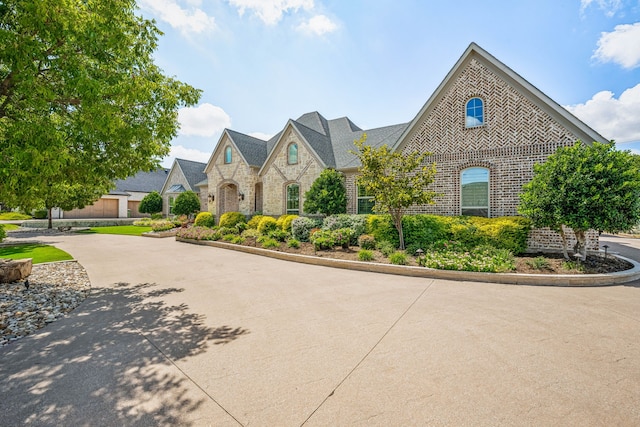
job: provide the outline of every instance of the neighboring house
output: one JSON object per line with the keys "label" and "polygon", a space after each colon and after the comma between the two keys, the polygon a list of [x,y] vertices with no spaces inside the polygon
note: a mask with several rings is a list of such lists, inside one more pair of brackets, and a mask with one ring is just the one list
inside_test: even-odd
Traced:
{"label": "neighboring house", "polygon": [[103,196],[93,204],[81,209],[76,209],[69,211],[64,211],[55,216],[62,218],[70,219],[89,218],[115,218],[142,217],[146,215],[141,213],[138,210],[141,199],[153,191],[160,191],[164,183],[167,178],[168,170],[163,167],[151,172],[141,172],[124,180],[116,180],[114,189],[107,194]]}
{"label": "neighboring house", "polygon": [[[371,200],[355,183],[359,161],[351,151],[356,149],[353,142],[367,133],[367,144],[374,146],[386,144],[394,150],[406,152],[414,151],[434,153],[427,161],[436,161],[437,173],[432,189],[441,194],[434,205],[415,206],[409,211],[447,215],[475,215],[491,217],[516,215],[522,186],[533,178],[533,164],[542,162],[560,147],[571,145],[579,139],[587,143],[607,140],[483,49],[473,43],[467,49],[413,120],[408,123],[363,131],[346,117],[329,121],[316,112],[306,114],[295,120],[289,120],[281,131],[267,142],[232,130],[225,130],[206,166],[208,210],[218,216],[227,211],[239,211],[248,215],[258,212],[275,216],[287,213],[302,213],[305,193],[324,168],[332,167],[345,173],[347,188],[349,213],[369,213],[372,205]],[[550,232],[540,232],[532,246],[549,247]]]}
{"label": "neighboring house", "polygon": [[208,185],[206,175],[204,171],[206,164],[199,162],[181,159],[175,159],[173,164],[163,185],[160,192],[163,199],[163,215],[171,215],[176,197],[181,193],[188,191],[193,191],[199,195],[201,206],[201,210],[206,210],[207,204],[207,189]]}

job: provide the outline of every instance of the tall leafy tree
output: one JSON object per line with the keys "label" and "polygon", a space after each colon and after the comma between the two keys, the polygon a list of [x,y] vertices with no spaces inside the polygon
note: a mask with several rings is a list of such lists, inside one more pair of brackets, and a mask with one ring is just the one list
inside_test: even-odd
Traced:
{"label": "tall leafy tree", "polygon": [[167,153],[178,128],[177,108],[197,103],[201,91],[164,74],[152,61],[160,32],[152,22],[135,14],[135,0],[0,0],[0,145],[0,200],[28,209],[40,206],[81,207],[92,202],[111,188],[115,179],[123,179],[140,171],[152,171]]}
{"label": "tall leafy tree", "polygon": [[573,229],[577,242],[574,251],[582,260],[586,260],[586,233],[589,229],[614,233],[629,230],[640,221],[640,164],[637,157],[629,152],[616,150],[614,143],[603,144],[595,142],[589,145],[584,144],[578,141],[574,146],[560,148],[543,163],[534,165],[534,178],[523,187],[519,212],[532,219],[533,225],[537,227],[548,227],[559,233],[562,239],[564,257],[569,259],[567,241],[563,227]]}
{"label": "tall leafy tree", "polygon": [[353,153],[359,157],[361,164],[357,181],[358,185],[363,186],[368,193],[372,195],[375,204],[373,210],[380,213],[389,213],[399,236],[400,249],[405,249],[402,225],[402,219],[407,209],[414,205],[433,204],[437,193],[429,190],[429,185],[433,182],[436,172],[436,167],[435,163],[428,164],[426,160],[431,153],[425,153],[413,152],[406,154],[392,150],[386,145],[376,148],[366,145],[366,134],[363,134],[362,138],[354,143],[359,151]]}
{"label": "tall leafy tree", "polygon": [[346,212],[347,199],[344,175],[340,172],[329,168],[322,171],[318,178],[314,181],[309,190],[305,193],[304,212],[312,214],[319,213],[326,215],[341,214]]}
{"label": "tall leafy tree", "polygon": [[191,216],[196,213],[200,211],[200,200],[198,196],[195,192],[191,191],[186,191],[179,194],[176,198],[174,204],[173,213],[177,215],[184,215]]}
{"label": "tall leafy tree", "polygon": [[144,196],[140,203],[138,210],[142,213],[154,214],[162,211],[162,207],[163,203],[162,196],[156,191],[154,191]]}

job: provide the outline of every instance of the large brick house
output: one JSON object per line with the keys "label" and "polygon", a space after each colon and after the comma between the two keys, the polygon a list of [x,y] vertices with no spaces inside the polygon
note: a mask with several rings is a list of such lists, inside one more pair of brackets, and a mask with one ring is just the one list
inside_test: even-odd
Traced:
{"label": "large brick house", "polygon": [[[347,118],[328,120],[316,112],[306,114],[295,120],[289,120],[281,131],[267,142],[235,131],[225,130],[206,166],[208,210],[218,215],[230,211],[239,211],[248,215],[258,212],[275,216],[287,213],[302,213],[304,195],[323,169],[331,167],[343,172],[346,177],[349,213],[367,213],[371,207],[370,200],[355,184],[359,159],[350,152],[355,149],[353,141],[367,133],[367,143],[374,146],[385,144],[395,150],[429,152],[433,153],[429,160],[437,163],[437,174],[432,188],[441,194],[434,205],[416,206],[411,211],[447,215],[467,214],[493,217],[515,215],[522,186],[532,178],[533,165],[543,161],[559,147],[574,144],[577,140],[606,142],[607,140],[483,49],[472,42],[416,116],[408,123],[367,130],[363,130]],[[539,246],[549,246],[542,237]]]}

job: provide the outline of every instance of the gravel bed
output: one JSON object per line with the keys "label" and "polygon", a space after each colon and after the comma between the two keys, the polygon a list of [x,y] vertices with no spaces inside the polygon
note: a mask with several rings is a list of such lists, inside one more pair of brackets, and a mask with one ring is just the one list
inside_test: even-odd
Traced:
{"label": "gravel bed", "polygon": [[6,345],[33,332],[58,319],[75,308],[88,296],[91,285],[87,274],[83,267],[75,261],[67,261],[54,263],[38,264],[33,266],[31,275],[27,278],[30,284],[27,290],[23,281],[6,284],[0,284],[0,346]]}

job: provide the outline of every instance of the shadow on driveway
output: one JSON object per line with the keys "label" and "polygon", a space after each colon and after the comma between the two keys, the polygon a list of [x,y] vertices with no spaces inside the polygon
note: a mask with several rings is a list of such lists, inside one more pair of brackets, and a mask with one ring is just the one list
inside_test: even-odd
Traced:
{"label": "shadow on driveway", "polygon": [[246,329],[228,326],[206,327],[203,315],[190,313],[186,305],[171,306],[162,301],[162,296],[183,291],[175,288],[161,288],[155,284],[132,285],[121,283],[109,289],[97,289],[71,314],[36,333],[0,350],[0,409],[3,425],[192,425],[189,415],[205,404],[211,404],[210,399],[181,372],[174,362],[205,352],[212,345],[225,345],[248,333]]}

